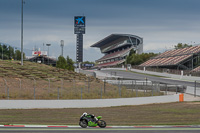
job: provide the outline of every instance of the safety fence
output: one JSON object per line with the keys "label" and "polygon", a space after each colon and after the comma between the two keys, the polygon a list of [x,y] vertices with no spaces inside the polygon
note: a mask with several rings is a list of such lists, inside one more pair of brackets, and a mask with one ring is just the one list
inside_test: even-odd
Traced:
{"label": "safety fence", "polygon": [[138,96],[137,93],[139,91],[144,93],[144,95],[148,95],[151,93],[152,97],[153,96],[157,93],[163,93],[163,95],[175,94],[180,93],[185,93],[195,96],[193,97],[200,96],[200,81],[194,81],[192,86],[191,84],[186,86],[184,85],[173,84],[169,84],[161,82],[157,82],[148,80],[148,78],[144,79],[146,80],[138,80],[140,79],[134,80],[127,80],[121,79],[123,80],[118,79],[114,80],[107,80],[108,83],[118,86],[120,89],[120,86],[125,86],[125,87],[133,92],[135,91],[136,92],[136,96]]}
{"label": "safety fence", "polygon": [[[146,82],[138,81],[130,80],[132,81],[124,80],[106,80],[108,79],[101,80],[97,80],[91,81],[89,76],[86,80],[67,80],[51,78],[47,79],[36,79],[34,78],[30,79],[8,78],[0,78],[0,99],[35,99],[39,100],[48,99],[95,99],[118,98],[139,97],[150,96],[157,96],[167,94],[163,92],[162,88],[164,88],[159,84]],[[169,85],[167,89],[169,91]]]}
{"label": "safety fence", "polygon": [[162,93],[164,95],[174,94],[181,93],[185,92],[186,88],[186,87],[180,85],[176,85],[166,84],[158,82],[148,81],[147,77],[146,80],[107,80],[107,82],[114,85],[114,84],[120,88],[121,88],[121,86],[125,87],[133,92],[137,93],[136,94],[136,96],[138,96],[138,92],[143,92],[144,95],[149,95],[153,96],[158,94],[156,93]]}

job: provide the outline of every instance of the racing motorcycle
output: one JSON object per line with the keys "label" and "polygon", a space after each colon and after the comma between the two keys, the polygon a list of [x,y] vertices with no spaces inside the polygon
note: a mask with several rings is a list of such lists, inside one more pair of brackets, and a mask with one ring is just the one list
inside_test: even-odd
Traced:
{"label": "racing motorcycle", "polygon": [[106,122],[103,120],[99,120],[103,117],[101,116],[96,117],[96,119],[90,115],[85,115],[87,116],[82,115],[80,118],[80,120],[79,125],[83,128],[87,128],[87,126],[92,127],[100,126],[98,127],[103,128],[107,127],[106,126]]}

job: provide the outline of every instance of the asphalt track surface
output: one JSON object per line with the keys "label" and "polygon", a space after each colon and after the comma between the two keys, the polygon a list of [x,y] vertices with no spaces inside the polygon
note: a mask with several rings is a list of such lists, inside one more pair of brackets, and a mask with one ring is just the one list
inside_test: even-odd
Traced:
{"label": "asphalt track surface", "polygon": [[0,128],[0,132],[5,133],[198,133],[200,132],[200,128],[103,128],[105,129],[97,128],[88,128],[84,129],[80,128],[20,128],[22,127],[18,128],[4,127],[5,128]]}
{"label": "asphalt track surface", "polygon": [[0,132],[5,133],[198,133],[200,132],[200,128],[103,128],[105,129],[97,128],[88,128],[84,129],[80,128],[20,128],[3,127],[5,128],[0,128]]}
{"label": "asphalt track surface", "polygon": [[[118,76],[129,79],[138,80],[145,80],[145,78],[146,78],[151,81],[158,82],[166,84],[177,85],[190,86],[194,87],[195,86],[194,82],[188,81],[184,81],[172,79],[170,79],[166,77],[159,77],[147,75],[136,73],[128,71],[112,70],[101,70],[101,72],[111,74],[111,72],[116,72],[116,76]],[[196,83],[198,84],[196,85],[200,87],[200,83]]]}

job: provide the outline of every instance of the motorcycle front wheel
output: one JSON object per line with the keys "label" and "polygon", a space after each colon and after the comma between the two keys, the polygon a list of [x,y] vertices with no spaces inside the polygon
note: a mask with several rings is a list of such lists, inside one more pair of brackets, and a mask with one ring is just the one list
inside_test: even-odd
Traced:
{"label": "motorcycle front wheel", "polygon": [[87,121],[85,120],[81,120],[79,123],[79,124],[82,128],[86,128],[88,125]]}
{"label": "motorcycle front wheel", "polygon": [[106,122],[103,120],[99,120],[98,125],[100,128],[105,128],[106,126]]}

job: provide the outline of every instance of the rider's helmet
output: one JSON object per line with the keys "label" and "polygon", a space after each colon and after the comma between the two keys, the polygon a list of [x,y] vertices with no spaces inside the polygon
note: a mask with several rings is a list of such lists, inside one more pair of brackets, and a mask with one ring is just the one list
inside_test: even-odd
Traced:
{"label": "rider's helmet", "polygon": [[88,114],[85,112],[84,111],[83,116],[86,116]]}

